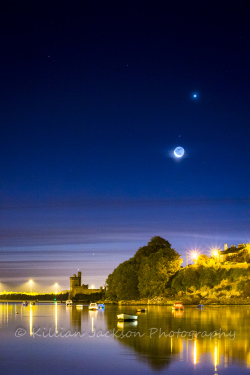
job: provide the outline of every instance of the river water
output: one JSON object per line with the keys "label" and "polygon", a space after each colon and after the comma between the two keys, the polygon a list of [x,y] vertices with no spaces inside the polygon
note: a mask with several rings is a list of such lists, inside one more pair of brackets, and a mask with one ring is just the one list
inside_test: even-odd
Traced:
{"label": "river water", "polygon": [[202,310],[192,307],[185,307],[184,312],[176,311],[172,312],[171,307],[163,306],[147,306],[147,311],[138,315],[138,322],[129,322],[121,323],[117,321],[117,314],[125,312],[132,314],[136,314],[137,307],[107,305],[104,310],[89,311],[87,306],[77,306],[67,307],[63,304],[56,303],[50,304],[39,304],[25,307],[20,303],[0,303],[0,373],[6,375],[10,374],[27,375],[34,374],[38,375],[43,374],[61,375],[68,374],[88,374],[92,373],[129,375],[141,373],[145,374],[159,373],[178,374],[250,374],[250,306],[214,306],[206,307]]}

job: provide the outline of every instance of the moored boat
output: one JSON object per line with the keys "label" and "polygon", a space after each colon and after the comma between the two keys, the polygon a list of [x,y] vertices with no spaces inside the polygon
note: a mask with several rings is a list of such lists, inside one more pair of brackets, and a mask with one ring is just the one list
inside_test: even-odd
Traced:
{"label": "moored boat", "polygon": [[98,308],[98,307],[97,303],[90,303],[89,308],[89,310],[97,310]]}
{"label": "moored boat", "polygon": [[196,306],[198,307],[196,308],[203,309],[203,304],[201,304]]}
{"label": "moored boat", "polygon": [[137,312],[145,313],[146,311],[146,309],[144,308],[140,309],[137,309]]}
{"label": "moored boat", "polygon": [[22,305],[24,306],[28,306],[28,302],[27,301],[23,301]]}
{"label": "moored boat", "polygon": [[35,305],[35,302],[33,301],[29,304],[31,305]]}
{"label": "moored boat", "polygon": [[102,309],[105,308],[105,304],[100,303],[99,305],[98,303],[98,308]]}
{"label": "moored boat", "polygon": [[183,310],[184,308],[183,304],[179,302],[178,303],[174,303],[174,305],[172,307],[173,310]]}
{"label": "moored boat", "polygon": [[118,320],[128,321],[131,320],[137,320],[138,316],[137,315],[133,315],[122,313],[124,314],[121,314],[117,315]]}
{"label": "moored boat", "polygon": [[72,300],[66,300],[66,306],[72,306]]}

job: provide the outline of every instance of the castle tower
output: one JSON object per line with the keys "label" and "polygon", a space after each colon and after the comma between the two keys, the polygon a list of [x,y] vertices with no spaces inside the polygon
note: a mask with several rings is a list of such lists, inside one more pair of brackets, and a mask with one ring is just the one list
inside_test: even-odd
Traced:
{"label": "castle tower", "polygon": [[81,286],[81,273],[79,270],[78,272],[79,286]]}
{"label": "castle tower", "polygon": [[228,248],[228,244],[226,242],[224,245],[224,250],[227,250]]}
{"label": "castle tower", "polygon": [[81,272],[78,272],[78,276],[77,277],[75,273],[71,278],[70,276],[70,294],[72,293],[75,287],[77,287],[81,286]]}

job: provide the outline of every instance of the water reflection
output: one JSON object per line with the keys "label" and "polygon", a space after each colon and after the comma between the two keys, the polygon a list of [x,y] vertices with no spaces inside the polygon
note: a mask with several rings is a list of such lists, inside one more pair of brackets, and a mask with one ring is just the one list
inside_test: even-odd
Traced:
{"label": "water reflection", "polygon": [[[33,330],[40,327],[48,332],[50,326],[57,333],[61,331],[66,332],[69,328],[72,332],[86,333],[81,345],[85,345],[85,349],[92,344],[94,349],[98,346],[101,351],[105,352],[108,347],[113,348],[110,352],[111,359],[113,350],[117,342],[122,350],[122,358],[131,359],[136,358],[136,363],[141,362],[153,370],[166,370],[171,364],[179,362],[188,364],[193,371],[203,371],[204,366],[210,366],[210,373],[220,374],[222,369],[230,368],[234,365],[245,369],[250,368],[250,307],[208,307],[201,311],[191,307],[185,308],[184,312],[174,311],[167,307],[148,306],[147,314],[140,314],[137,321],[129,322],[117,322],[117,314],[124,312],[135,314],[137,309],[130,307],[107,306],[105,310],[89,311],[87,306],[80,307],[74,306],[67,308],[63,305],[57,304],[30,305],[26,307],[15,303],[1,303],[0,308],[0,329],[11,333],[13,339],[13,332],[18,327],[24,327],[27,332],[26,338],[32,339]],[[104,333],[108,331],[116,333],[108,338],[97,338],[95,342],[87,336],[101,330]],[[60,349],[61,341],[57,339],[53,349],[56,355]],[[43,339],[42,344],[46,346],[47,340]],[[21,339],[17,339],[15,343],[21,343]],[[69,342],[64,339],[65,346]],[[213,335],[214,331],[220,335]]]}
{"label": "water reflection", "polygon": [[[141,335],[126,335],[122,337],[115,336],[115,339],[120,341],[121,344],[129,347],[138,354],[138,359],[148,363],[151,368],[160,370],[168,367],[171,361],[181,360],[184,358],[195,366],[200,364],[200,358],[209,357],[213,359],[214,371],[217,372],[218,368],[227,367],[233,364],[238,364],[245,367],[250,367],[249,361],[250,357],[250,307],[222,307],[218,308],[208,307],[202,311],[191,307],[186,308],[184,312],[176,311],[172,312],[169,308],[165,307],[160,308],[156,307],[149,307],[147,315],[142,316],[138,316],[138,325],[117,324],[119,331],[125,331],[140,332]],[[114,322],[114,318],[110,314],[106,314],[108,329],[112,330]],[[130,315],[134,312],[130,306]]]}
{"label": "water reflection", "polygon": [[33,309],[32,311],[33,306],[30,304],[29,308],[30,306],[30,336],[32,336],[33,332]]}
{"label": "water reflection", "polygon": [[214,363],[215,371],[217,371],[217,365],[219,365],[219,358],[217,344],[215,344],[214,355]]}
{"label": "water reflection", "polygon": [[57,302],[55,302],[55,333],[58,333],[58,315],[57,306]]}
{"label": "water reflection", "polygon": [[118,321],[117,323],[117,327],[119,331],[125,331],[125,332],[132,328],[133,328],[137,327],[138,323],[138,321],[130,321],[132,322],[126,321],[128,322],[124,321]]}
{"label": "water reflection", "polygon": [[75,305],[70,307],[66,309],[69,309],[70,317],[70,326],[71,332],[77,332],[81,333],[82,329],[82,319],[81,321],[82,316],[82,312],[80,309],[76,309]]}
{"label": "water reflection", "polygon": [[198,361],[197,356],[198,358],[197,349],[197,340],[194,341],[193,357],[193,362],[195,365]]}

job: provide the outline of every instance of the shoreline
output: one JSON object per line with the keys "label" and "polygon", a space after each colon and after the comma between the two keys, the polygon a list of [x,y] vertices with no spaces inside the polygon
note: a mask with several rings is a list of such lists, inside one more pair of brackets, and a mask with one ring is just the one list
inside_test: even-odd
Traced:
{"label": "shoreline", "polygon": [[152,300],[144,301],[146,300],[129,300],[115,301],[105,300],[104,303],[108,305],[112,305],[125,306],[163,306],[173,306],[173,304],[177,302],[181,302],[185,306],[196,306],[201,304],[205,306],[246,306],[250,305],[250,298],[242,298],[220,299],[222,300],[214,299],[206,300],[202,299],[198,300],[184,297],[184,298],[175,299],[169,300],[165,298],[160,298]]}
{"label": "shoreline", "polygon": [[[219,302],[215,302],[187,303],[182,301],[184,300],[176,300],[174,301],[165,302],[151,303],[147,303],[139,301],[104,301],[105,305],[128,306],[167,306],[171,307],[174,303],[178,302],[182,302],[184,306],[196,307],[197,305],[201,304],[204,306],[220,307],[223,306],[248,306],[250,305],[250,301],[237,301]],[[53,304],[55,303],[64,305],[66,301],[57,301],[39,300],[36,304],[36,305],[40,303],[43,304]],[[0,303],[23,303],[23,300],[8,300],[4,299],[6,300],[0,300]],[[73,306],[77,305],[77,301],[73,303]],[[34,302],[31,300],[26,300],[29,302]],[[84,306],[88,306],[87,304]]]}

